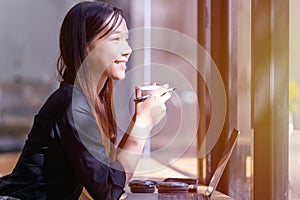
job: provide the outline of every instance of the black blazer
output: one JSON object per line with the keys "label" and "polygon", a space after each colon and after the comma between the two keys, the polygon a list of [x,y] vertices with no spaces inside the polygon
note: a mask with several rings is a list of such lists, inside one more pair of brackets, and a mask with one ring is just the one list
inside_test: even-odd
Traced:
{"label": "black blazer", "polygon": [[28,199],[33,200],[42,199],[65,200],[78,199],[84,186],[92,197],[96,199],[106,200],[111,199],[119,199],[123,191],[125,180],[125,174],[122,166],[118,161],[110,162],[105,150],[104,146],[101,142],[100,132],[95,119],[92,114],[90,106],[86,99],[77,87],[61,83],[59,88],[51,95],[38,113],[34,119],[34,123],[23,148],[21,155],[12,173],[4,177],[0,178],[0,195],[5,195],[15,197],[24,200]]}

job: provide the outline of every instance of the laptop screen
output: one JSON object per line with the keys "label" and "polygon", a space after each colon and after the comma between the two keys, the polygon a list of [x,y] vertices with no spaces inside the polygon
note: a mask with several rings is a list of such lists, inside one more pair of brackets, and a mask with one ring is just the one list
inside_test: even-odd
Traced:
{"label": "laptop screen", "polygon": [[239,130],[235,128],[234,129],[225,147],[225,149],[217,165],[217,167],[211,179],[207,189],[205,193],[205,195],[210,197],[216,188],[220,180],[224,170],[226,166],[234,148],[237,141],[237,137],[239,134]]}

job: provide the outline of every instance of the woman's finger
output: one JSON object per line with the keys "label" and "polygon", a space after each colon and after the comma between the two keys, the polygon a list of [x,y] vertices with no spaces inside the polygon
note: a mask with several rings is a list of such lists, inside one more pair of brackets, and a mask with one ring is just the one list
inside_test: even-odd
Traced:
{"label": "woman's finger", "polygon": [[169,87],[166,83],[165,85],[154,91],[156,92],[152,93],[157,96],[162,96],[167,93],[167,92],[169,88]]}
{"label": "woman's finger", "polygon": [[161,97],[161,98],[164,103],[171,98],[171,92],[168,92],[164,93]]}

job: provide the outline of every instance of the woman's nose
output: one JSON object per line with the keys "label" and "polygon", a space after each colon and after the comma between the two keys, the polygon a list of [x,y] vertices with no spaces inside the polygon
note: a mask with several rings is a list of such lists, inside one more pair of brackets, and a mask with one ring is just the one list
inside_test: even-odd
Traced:
{"label": "woman's nose", "polygon": [[132,52],[132,50],[130,46],[127,42],[124,42],[122,53],[123,56],[130,56],[130,55]]}

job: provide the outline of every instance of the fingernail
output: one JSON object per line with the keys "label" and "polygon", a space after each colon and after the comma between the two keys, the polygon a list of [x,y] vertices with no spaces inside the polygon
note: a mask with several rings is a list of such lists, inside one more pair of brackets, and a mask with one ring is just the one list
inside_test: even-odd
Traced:
{"label": "fingernail", "polygon": [[164,84],[163,87],[168,88],[169,86],[169,84]]}

